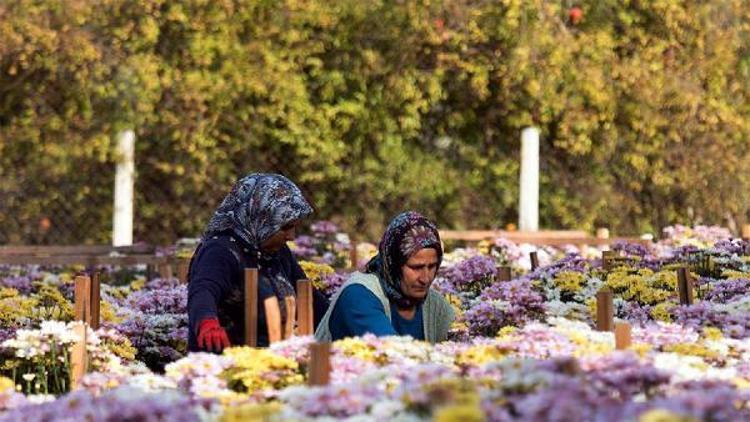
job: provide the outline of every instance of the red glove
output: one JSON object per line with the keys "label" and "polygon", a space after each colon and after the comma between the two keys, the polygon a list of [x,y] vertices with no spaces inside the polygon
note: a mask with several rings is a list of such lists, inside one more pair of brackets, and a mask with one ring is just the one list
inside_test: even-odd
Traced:
{"label": "red glove", "polygon": [[226,332],[221,326],[217,318],[208,318],[201,321],[199,325],[197,342],[199,348],[210,351],[220,352],[225,348],[231,346]]}

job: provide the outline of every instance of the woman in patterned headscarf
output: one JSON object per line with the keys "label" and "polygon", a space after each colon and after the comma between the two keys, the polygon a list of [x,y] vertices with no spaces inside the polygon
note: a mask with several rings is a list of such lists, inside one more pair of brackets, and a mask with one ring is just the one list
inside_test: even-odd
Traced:
{"label": "woman in patterned headscarf", "polygon": [[[297,186],[284,176],[273,174],[250,174],[237,182],[211,218],[191,262],[188,288],[189,350],[219,351],[233,344],[244,344],[244,268],[259,268],[258,313],[258,346],[268,346],[269,340],[265,309],[271,304],[280,311],[272,317],[280,317],[282,327],[286,320],[286,298],[295,295],[294,282],[306,277],[285,243],[294,239],[298,223],[313,211]],[[315,294],[315,310],[325,309],[327,304],[320,294]]]}
{"label": "woman in patterned headscarf", "polygon": [[367,265],[364,273],[354,273],[332,301],[315,334],[317,341],[329,341],[371,333],[379,336],[394,335],[409,335],[416,339],[424,340],[434,343],[445,340],[450,326],[455,317],[453,309],[441,295],[430,288],[442,260],[443,253],[438,231],[434,224],[418,213],[411,211],[400,214],[392,220],[383,236],[378,249],[378,253]]}

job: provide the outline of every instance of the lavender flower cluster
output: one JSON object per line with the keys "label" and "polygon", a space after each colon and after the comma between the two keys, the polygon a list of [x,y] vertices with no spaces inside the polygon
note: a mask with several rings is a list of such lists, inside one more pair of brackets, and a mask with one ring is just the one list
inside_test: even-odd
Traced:
{"label": "lavender flower cluster", "polygon": [[445,279],[445,283],[441,284],[446,291],[457,293],[467,293],[475,297],[479,295],[483,289],[487,287],[494,281],[497,274],[497,270],[495,260],[487,256],[481,255],[477,255],[462,261],[441,271],[441,276]]}
{"label": "lavender flower cluster", "polygon": [[[184,284],[179,286],[148,290],[144,289],[131,294],[125,301],[120,311],[126,318],[114,327],[129,339],[137,351],[137,358],[145,363],[149,368],[159,371],[163,370],[164,365],[184,356],[187,350],[188,319],[187,314],[187,288]],[[152,285],[164,285],[162,281]]]}
{"label": "lavender flower cluster", "polygon": [[529,322],[544,319],[545,309],[543,296],[534,289],[531,281],[527,279],[517,279],[507,282],[497,282],[483,290],[475,305],[467,310],[464,316],[471,335],[476,336],[494,336],[501,327],[508,326],[522,326]]}
{"label": "lavender flower cluster", "polygon": [[348,235],[340,232],[338,227],[334,222],[323,220],[314,223],[310,225],[311,235],[301,235],[296,238],[292,247],[292,251],[297,258],[307,260],[332,266],[335,268],[341,268],[345,267],[348,259],[348,252],[351,244]]}
{"label": "lavender flower cluster", "polygon": [[0,422],[13,422],[21,420],[27,420],[44,422],[61,421],[136,421],[159,422],[168,420],[179,421],[200,421],[199,405],[190,399],[177,393],[164,391],[157,394],[149,394],[137,389],[123,387],[107,391],[100,396],[96,396],[85,390],[76,391],[51,402],[40,404],[30,404],[22,406],[0,415]]}
{"label": "lavender flower cluster", "polygon": [[[695,383],[669,386],[669,375],[649,365],[640,363],[635,356],[627,354],[616,354],[601,361],[595,369],[582,370],[568,358],[554,359],[515,366],[522,369],[515,373],[506,369],[496,387],[482,393],[482,409],[489,420],[511,421],[588,420],[639,420],[650,414],[661,415],[662,419],[653,420],[746,420],[750,415],[750,409],[747,405],[750,393],[723,382]],[[518,390],[519,381],[528,387]]]}

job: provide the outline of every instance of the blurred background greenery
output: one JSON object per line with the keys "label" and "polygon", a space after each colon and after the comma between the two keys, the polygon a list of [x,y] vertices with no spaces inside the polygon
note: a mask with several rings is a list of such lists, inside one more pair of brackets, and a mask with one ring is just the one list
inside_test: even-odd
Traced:
{"label": "blurred background greenery", "polygon": [[603,225],[620,234],[655,232],[667,224],[704,222],[733,226],[750,218],[750,2],[742,0],[585,0],[581,1],[507,0],[488,1],[234,0],[5,0],[0,3],[0,243],[108,243],[111,235],[115,133],[129,127],[136,131],[136,240],[168,244],[181,236],[198,236],[212,211],[238,177],[253,171],[281,172],[296,181],[315,204],[318,218],[330,218],[361,238],[376,239],[385,222],[402,209],[417,208],[446,228],[494,228],[517,222],[520,129],[533,124],[542,130],[540,216],[542,227],[588,229]]}

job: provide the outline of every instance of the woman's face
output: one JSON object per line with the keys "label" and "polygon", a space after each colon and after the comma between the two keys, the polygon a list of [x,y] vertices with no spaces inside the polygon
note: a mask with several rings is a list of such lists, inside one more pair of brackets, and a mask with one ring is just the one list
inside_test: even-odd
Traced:
{"label": "woman's face", "polygon": [[287,242],[295,239],[296,235],[296,230],[298,225],[298,221],[294,221],[284,226],[270,237],[261,243],[261,250],[266,253],[274,253],[279,251]]}
{"label": "woman's face", "polygon": [[436,275],[438,267],[438,258],[437,251],[432,248],[424,248],[413,254],[402,267],[401,288],[402,292],[407,296],[414,299],[420,300],[425,298]]}

